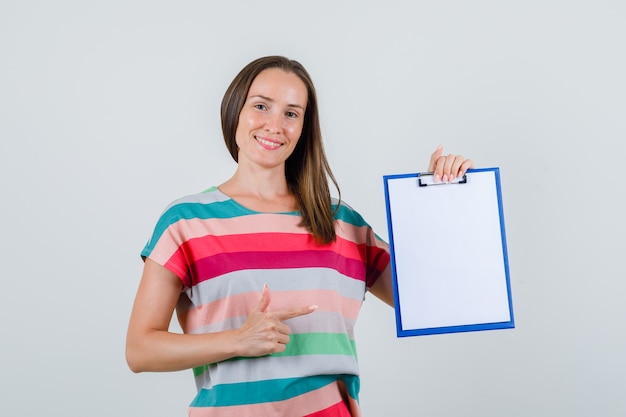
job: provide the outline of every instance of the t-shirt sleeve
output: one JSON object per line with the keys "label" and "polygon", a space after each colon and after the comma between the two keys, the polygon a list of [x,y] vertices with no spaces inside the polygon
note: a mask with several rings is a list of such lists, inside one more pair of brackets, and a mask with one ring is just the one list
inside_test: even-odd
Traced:
{"label": "t-shirt sleeve", "polygon": [[389,244],[373,232],[373,230],[370,226],[368,231],[367,246],[368,251],[367,256],[367,264],[366,287],[371,288],[389,264],[390,260]]}
{"label": "t-shirt sleeve", "polygon": [[389,264],[390,256],[389,245],[375,233],[373,229],[359,213],[346,203],[342,201],[336,214],[336,219],[351,225],[352,236],[348,238],[359,245],[362,249],[361,259],[365,268],[365,283],[367,288],[371,288]]}
{"label": "t-shirt sleeve", "polygon": [[158,221],[150,238],[141,252],[141,256],[144,260],[148,258],[171,271],[181,279],[186,287],[190,285],[189,272],[189,266],[184,255],[185,245],[186,239],[184,226],[184,219],[180,212],[180,207],[174,204],[170,206],[163,212]]}

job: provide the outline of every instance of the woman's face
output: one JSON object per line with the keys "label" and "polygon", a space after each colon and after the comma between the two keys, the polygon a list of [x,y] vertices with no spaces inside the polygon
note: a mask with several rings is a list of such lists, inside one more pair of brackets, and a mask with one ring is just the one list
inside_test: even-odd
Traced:
{"label": "woman's face", "polygon": [[295,148],[303,128],[308,92],[305,84],[297,75],[277,68],[270,68],[259,73],[250,86],[246,100],[240,113],[235,138],[239,148],[238,163],[250,163],[267,168],[283,167],[285,162]]}

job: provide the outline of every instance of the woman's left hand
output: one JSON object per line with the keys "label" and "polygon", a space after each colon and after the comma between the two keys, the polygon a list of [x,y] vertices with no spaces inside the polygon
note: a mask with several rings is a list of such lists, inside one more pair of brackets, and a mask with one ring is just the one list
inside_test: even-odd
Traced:
{"label": "woman's left hand", "polygon": [[462,155],[443,155],[443,146],[440,144],[431,156],[428,171],[433,173],[435,182],[448,182],[463,176],[468,169],[473,168],[473,164],[472,160],[464,158]]}

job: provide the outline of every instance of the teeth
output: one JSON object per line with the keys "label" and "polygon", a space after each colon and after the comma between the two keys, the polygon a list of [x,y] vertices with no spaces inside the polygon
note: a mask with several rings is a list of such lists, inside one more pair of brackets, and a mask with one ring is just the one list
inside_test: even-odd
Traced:
{"label": "teeth", "polygon": [[277,147],[281,146],[281,144],[276,142],[264,140],[264,139],[257,137],[256,136],[257,141],[265,145],[273,147]]}

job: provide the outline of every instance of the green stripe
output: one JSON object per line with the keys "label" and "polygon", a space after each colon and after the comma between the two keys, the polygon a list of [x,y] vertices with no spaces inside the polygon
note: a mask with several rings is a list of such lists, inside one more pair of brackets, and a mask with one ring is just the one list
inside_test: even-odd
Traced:
{"label": "green stripe", "polygon": [[284,356],[311,355],[317,354],[328,355],[347,355],[356,357],[356,348],[355,341],[351,340],[347,334],[323,333],[303,333],[290,335],[290,341],[286,346],[286,351],[272,354],[277,357]]}
{"label": "green stripe", "polygon": [[202,365],[204,366],[194,367],[193,370],[194,377],[196,377],[202,374],[207,371],[210,365]]}
{"label": "green stripe", "polygon": [[360,384],[358,376],[352,375],[322,375],[309,377],[280,379],[264,381],[259,381],[244,383],[224,384],[216,386],[211,389],[201,389],[196,397],[190,405],[192,407],[211,407],[232,406],[282,401],[319,389],[338,380],[343,380],[350,396],[357,400]]}
{"label": "green stripe", "polygon": [[[344,222],[348,223],[357,227],[368,226],[368,224],[357,212],[346,206],[342,205],[338,211],[335,215],[335,219],[344,221]],[[333,205],[333,210],[335,207]]]}
{"label": "green stripe", "polygon": [[[285,351],[271,354],[272,357],[282,357],[306,355],[343,355],[352,356],[357,359],[356,343],[345,334],[325,333],[304,333],[290,335],[290,341],[286,346]],[[210,365],[204,365],[192,369],[195,377],[205,373]],[[249,357],[237,357],[229,360],[231,361],[256,359]]]}

